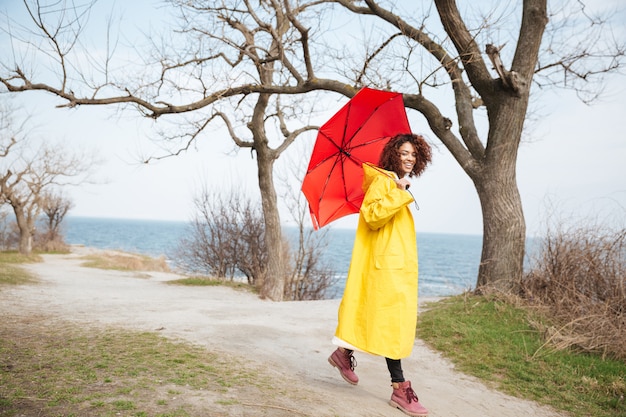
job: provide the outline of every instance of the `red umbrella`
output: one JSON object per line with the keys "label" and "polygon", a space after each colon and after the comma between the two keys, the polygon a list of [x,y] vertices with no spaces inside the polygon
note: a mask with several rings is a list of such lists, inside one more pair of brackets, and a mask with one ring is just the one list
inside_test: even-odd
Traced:
{"label": "red umbrella", "polygon": [[359,211],[364,195],[362,188],[363,173],[361,165],[365,162],[377,164],[381,151],[388,140],[398,134],[411,132],[401,94],[367,88],[363,88],[320,128],[302,186],[302,190],[308,201],[314,228],[317,229],[336,219]]}

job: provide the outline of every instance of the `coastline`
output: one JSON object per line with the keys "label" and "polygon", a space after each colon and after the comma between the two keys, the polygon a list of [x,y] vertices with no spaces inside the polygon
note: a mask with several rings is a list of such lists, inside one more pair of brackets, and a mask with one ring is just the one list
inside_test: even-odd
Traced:
{"label": "coastline", "polygon": [[[183,222],[145,220],[69,217],[65,229],[67,242],[103,249],[112,249],[151,256],[156,258],[165,256],[167,262],[172,268],[177,268],[177,246],[188,231],[188,225]],[[416,236],[419,250],[420,295],[431,297],[459,294],[475,286],[482,246],[482,236],[427,233],[417,232]],[[331,268],[335,281],[327,297],[337,297],[342,290],[348,272],[356,230],[330,227],[324,231],[328,233],[328,245],[320,248],[320,260]],[[296,245],[298,237],[297,227],[285,226],[284,233],[291,245]]]}

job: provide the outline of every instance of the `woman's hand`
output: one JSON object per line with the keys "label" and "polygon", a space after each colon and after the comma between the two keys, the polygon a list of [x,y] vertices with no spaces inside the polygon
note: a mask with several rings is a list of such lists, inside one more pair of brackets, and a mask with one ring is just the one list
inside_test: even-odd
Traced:
{"label": "woman's hand", "polygon": [[395,182],[398,188],[405,190],[407,190],[408,189],[410,185],[410,181],[405,178],[401,178],[403,179],[395,180]]}

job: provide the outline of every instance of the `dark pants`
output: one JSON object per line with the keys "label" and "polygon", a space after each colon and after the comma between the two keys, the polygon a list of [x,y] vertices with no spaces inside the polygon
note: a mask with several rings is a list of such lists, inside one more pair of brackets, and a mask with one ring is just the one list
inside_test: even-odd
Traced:
{"label": "dark pants", "polygon": [[397,359],[384,358],[386,359],[387,366],[390,373],[392,382],[403,382],[405,381],[401,364],[401,360]]}

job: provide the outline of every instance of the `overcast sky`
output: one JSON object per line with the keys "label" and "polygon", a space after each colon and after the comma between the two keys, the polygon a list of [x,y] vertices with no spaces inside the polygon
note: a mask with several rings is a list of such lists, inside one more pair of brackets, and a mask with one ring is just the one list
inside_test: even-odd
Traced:
{"label": "overcast sky", "polygon": [[[21,94],[19,101],[24,104],[38,126],[37,134],[47,140],[57,140],[75,149],[80,148],[96,152],[105,163],[95,168],[97,184],[87,184],[67,190],[75,205],[71,212],[73,216],[168,220],[188,220],[194,215],[192,201],[203,183],[232,184],[253,196],[258,195],[256,180],[256,163],[248,149],[237,151],[228,139],[199,142],[194,148],[180,156],[145,165],[139,163],[139,156],[155,149],[154,143],[149,141],[154,122],[140,118],[135,112],[119,114],[103,108],[55,109],[62,100],[37,92]],[[521,145],[518,162],[518,178],[529,234],[539,234],[549,214],[568,218],[590,216],[609,217],[623,226],[626,215],[626,138],[623,125],[626,114],[626,77],[616,75],[609,78],[605,95],[591,107],[581,103],[572,92],[558,91],[542,95],[537,119],[530,122],[529,141]],[[408,112],[413,132],[425,135],[436,147],[432,164],[411,188],[421,208],[415,217],[417,230],[422,232],[482,234],[481,210],[472,182],[428,129],[419,114]],[[281,157],[278,164],[302,164],[303,154],[306,161],[316,134],[310,134]],[[320,119],[328,118],[344,104],[347,99],[337,97],[337,101],[331,102],[321,111]],[[356,227],[356,214],[334,223],[332,227]],[[283,212],[283,219],[286,223],[289,217]],[[139,19],[141,15],[132,15],[133,20]],[[135,3],[149,5],[150,1]],[[621,17],[626,16],[623,5]]]}

